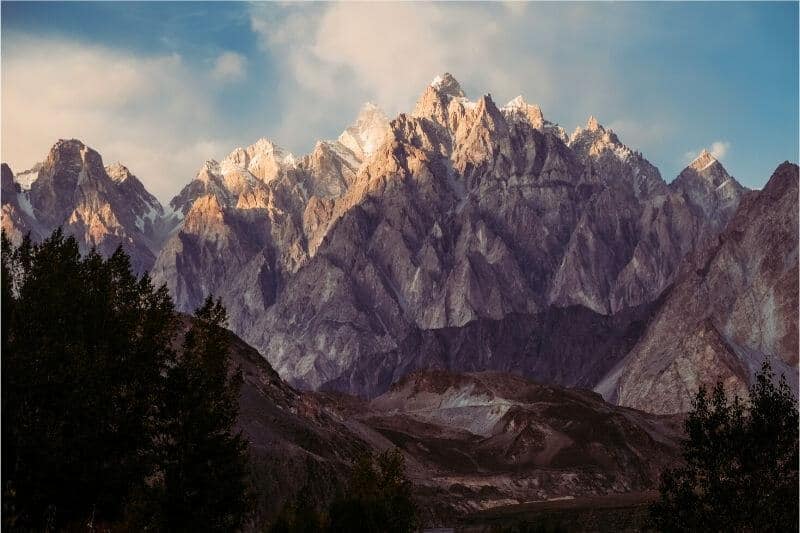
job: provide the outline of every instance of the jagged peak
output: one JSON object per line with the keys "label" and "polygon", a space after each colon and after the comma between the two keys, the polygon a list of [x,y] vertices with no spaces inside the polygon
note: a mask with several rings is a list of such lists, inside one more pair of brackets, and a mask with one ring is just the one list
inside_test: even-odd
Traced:
{"label": "jagged peak", "polygon": [[459,83],[448,71],[444,73],[436,76],[429,85],[438,93],[454,97],[465,97],[465,94]]}
{"label": "jagged peak", "polygon": [[519,109],[528,106],[522,95],[518,95],[507,103],[503,108],[512,109]]}
{"label": "jagged peak", "polygon": [[129,170],[125,165],[118,161],[105,166],[106,172],[110,178],[116,182],[120,183],[125,181],[134,175]]}
{"label": "jagged peak", "polygon": [[590,131],[598,131],[603,130],[603,128],[597,120],[595,116],[594,115],[590,115],[589,120],[588,118],[586,129]]}
{"label": "jagged peak", "polygon": [[283,154],[288,153],[273,141],[265,137],[263,137],[258,139],[255,143],[251,144],[246,150],[249,153]]}
{"label": "jagged peak", "polygon": [[539,128],[543,127],[546,122],[540,107],[539,105],[527,103],[522,95],[518,95],[501,108],[502,111],[508,114],[520,114],[526,117],[534,127]]}
{"label": "jagged peak", "polygon": [[213,159],[205,160],[201,166],[198,172],[197,179],[203,181],[207,181],[210,175],[218,175],[220,172],[220,163]]}
{"label": "jagged peak", "polygon": [[700,153],[687,167],[697,171],[701,171],[706,169],[715,163],[718,163],[718,159],[711,153],[707,149],[703,148]]}
{"label": "jagged peak", "polygon": [[292,167],[296,165],[296,158],[292,153],[284,149],[270,139],[262,137],[246,148],[239,146],[229,153],[222,161],[219,165],[219,167],[223,173],[229,172],[236,169],[248,169],[253,162],[263,157],[267,157],[273,159],[281,166],[285,166]]}
{"label": "jagged peak", "polygon": [[361,108],[355,122],[345,129],[338,138],[338,142],[362,159],[370,157],[379,146],[385,138],[389,130],[389,119],[381,108],[371,102],[366,102]]}

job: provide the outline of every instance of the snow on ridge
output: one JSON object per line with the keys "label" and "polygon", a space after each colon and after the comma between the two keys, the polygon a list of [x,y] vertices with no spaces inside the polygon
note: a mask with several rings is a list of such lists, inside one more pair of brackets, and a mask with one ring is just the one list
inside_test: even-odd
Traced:
{"label": "snow on ridge", "polygon": [[39,169],[35,166],[34,168],[24,171],[14,176],[14,181],[19,184],[22,190],[30,190],[33,184],[38,178],[39,173]]}
{"label": "snow on ridge", "polygon": [[34,214],[32,205],[28,196],[26,192],[21,192],[17,196],[18,203],[23,212],[35,220],[36,218]]}

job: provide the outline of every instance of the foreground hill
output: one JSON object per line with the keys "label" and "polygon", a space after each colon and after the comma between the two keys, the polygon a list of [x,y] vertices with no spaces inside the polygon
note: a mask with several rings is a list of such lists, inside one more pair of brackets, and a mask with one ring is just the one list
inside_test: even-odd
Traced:
{"label": "foreground hill", "polygon": [[383,395],[371,401],[339,394],[299,392],[284,382],[255,350],[233,336],[233,364],[243,369],[244,381],[240,398],[239,426],[248,441],[259,473],[258,481],[263,500],[262,517],[272,516],[282,503],[301,490],[311,491],[320,502],[328,501],[347,478],[353,461],[366,451],[379,451],[398,446],[406,457],[407,474],[414,485],[426,524],[446,523],[463,513],[506,504],[543,500],[557,497],[614,494],[656,488],[661,469],[676,462],[680,421],[672,417],[660,417],[608,404],[592,392],[536,384],[521,377],[497,373],[455,374],[439,371],[422,371],[408,376]]}

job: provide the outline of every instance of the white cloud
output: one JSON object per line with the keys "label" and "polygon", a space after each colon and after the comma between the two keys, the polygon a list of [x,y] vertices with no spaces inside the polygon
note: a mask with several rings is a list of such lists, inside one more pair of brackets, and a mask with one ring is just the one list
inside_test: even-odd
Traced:
{"label": "white cloud", "polygon": [[685,162],[691,162],[705,149],[718,160],[723,160],[726,156],[732,144],[728,141],[722,140],[718,140],[712,142],[709,146],[694,150],[685,151],[683,158],[684,157]]}
{"label": "white cloud", "polygon": [[723,159],[726,155],[730,147],[730,142],[726,141],[714,141],[711,145],[710,152],[715,158],[719,159]]}
{"label": "white cloud", "polygon": [[233,144],[214,137],[213,103],[202,74],[192,71],[178,55],[147,57],[69,41],[20,36],[11,46],[4,46],[2,72],[2,158],[16,173],[45,158],[50,147],[60,138],[79,138],[99,152],[107,163],[120,161],[127,165],[160,200],[167,200],[192,178],[204,159],[222,156]]}
{"label": "white cloud", "polygon": [[[557,42],[564,38],[549,29],[548,18],[543,16],[516,33],[508,30],[515,25],[520,6],[512,3],[507,10],[496,6],[463,4],[457,10],[441,4],[411,3],[336,3],[321,5],[288,5],[278,9],[275,4],[258,4],[251,7],[251,27],[259,35],[262,46],[281,66],[281,82],[287,87],[281,126],[278,131],[281,141],[293,145],[305,141],[309,130],[333,133],[333,127],[343,128],[360,104],[368,100],[376,102],[390,115],[410,111],[417,97],[436,74],[449,71],[465,85],[480,92],[492,91],[495,99],[502,102],[526,91],[529,100],[543,104],[555,97],[554,73],[551,66],[514,42],[520,34],[536,33],[538,38]],[[592,75],[595,69],[588,67],[581,75]],[[603,85],[598,77],[596,86]]]}
{"label": "white cloud", "polygon": [[[391,116],[413,109],[414,102],[434,76],[447,71],[455,76],[472,99],[488,91],[500,104],[522,93],[528,102],[540,104],[546,117],[569,128],[584,123],[590,114],[616,116],[626,111],[627,73],[621,72],[607,51],[610,36],[624,34],[632,37],[638,32],[646,32],[631,22],[631,14],[610,6],[596,9],[579,4],[482,3],[345,3],[291,4],[258,3],[250,6],[251,29],[258,35],[261,47],[270,55],[270,66],[278,65],[282,119],[273,132],[279,142],[296,151],[311,149],[310,131],[318,136],[334,136],[350,121],[363,101],[374,101]],[[642,139],[642,148],[649,148],[667,125],[646,129],[626,120],[622,132]]]}
{"label": "white cloud", "polygon": [[235,82],[243,80],[246,76],[246,66],[247,62],[245,57],[240,54],[233,52],[224,52],[217,57],[210,75],[216,80],[223,82]]}

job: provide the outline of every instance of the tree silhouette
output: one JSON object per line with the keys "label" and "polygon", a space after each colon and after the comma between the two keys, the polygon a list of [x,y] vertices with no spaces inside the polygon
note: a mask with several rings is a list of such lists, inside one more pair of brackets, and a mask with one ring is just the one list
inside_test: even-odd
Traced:
{"label": "tree silhouette", "polygon": [[416,530],[418,523],[416,507],[411,496],[410,484],[406,479],[404,473],[404,457],[398,450],[394,449],[382,453],[375,457],[368,455],[361,458],[356,465],[346,495],[335,500],[330,507],[328,532],[334,533],[355,531],[366,532],[404,533]]}
{"label": "tree silhouette", "polygon": [[240,528],[247,514],[248,500],[246,493],[247,459],[245,442],[240,435],[232,433],[238,411],[238,397],[241,380],[240,372],[229,374],[229,333],[223,328],[227,313],[219,300],[215,302],[210,295],[195,313],[195,319],[185,337],[180,360],[167,374],[166,421],[163,443],[164,494],[162,527],[172,531],[233,531]]}
{"label": "tree silhouette", "polygon": [[769,363],[765,362],[750,390],[750,398],[746,404],[737,397],[728,402],[720,382],[709,397],[705,389],[700,389],[685,423],[688,438],[682,447],[685,466],[666,472],[662,478],[659,500],[650,507],[653,526],[662,531],[798,531],[798,405],[783,375],[776,386]]}
{"label": "tree silhouette", "polygon": [[229,435],[238,410],[236,380],[228,375],[227,333],[221,327],[226,313],[219,302],[202,307],[183,343],[181,357],[174,348],[182,330],[166,287],[154,288],[147,274],[139,278],[131,273],[130,260],[121,248],[106,260],[93,251],[81,258],[77,241],[58,230],[38,245],[25,238],[17,249],[2,234],[2,438],[3,525],[10,529],[30,530],[140,523],[132,516],[144,516],[164,529],[185,529],[176,521],[156,522],[164,518],[187,517],[186,501],[200,505],[191,511],[195,519],[204,521],[203,529],[235,529],[245,515],[244,494],[239,482],[245,459],[241,438]]}

